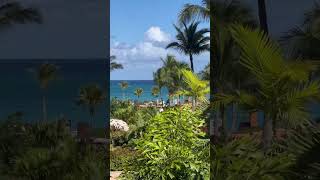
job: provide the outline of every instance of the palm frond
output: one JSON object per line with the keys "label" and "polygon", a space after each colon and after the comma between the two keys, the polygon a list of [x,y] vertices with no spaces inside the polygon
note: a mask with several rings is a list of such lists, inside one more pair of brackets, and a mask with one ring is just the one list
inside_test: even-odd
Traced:
{"label": "palm frond", "polygon": [[208,9],[209,5],[206,3],[204,3],[203,6],[201,5],[188,4],[184,5],[184,6],[180,13],[178,18],[180,23],[185,22],[189,22],[193,20],[199,20],[203,19],[207,21],[209,20],[210,10]]}
{"label": "palm frond", "polygon": [[27,23],[40,23],[42,22],[42,18],[39,11],[37,9],[31,8],[27,8],[23,7],[20,3],[16,2],[9,2],[11,3],[6,3],[0,6],[0,27],[5,27],[10,26],[16,23],[24,24]]}

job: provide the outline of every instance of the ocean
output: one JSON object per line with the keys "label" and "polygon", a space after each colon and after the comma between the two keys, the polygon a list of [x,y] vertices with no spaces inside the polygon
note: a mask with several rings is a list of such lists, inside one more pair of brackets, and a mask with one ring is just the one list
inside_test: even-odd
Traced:
{"label": "ocean", "polygon": [[[161,96],[156,97],[152,96],[152,89],[155,85],[155,84],[153,80],[111,80],[110,83],[110,97],[112,98],[125,99],[129,99],[133,101],[141,101],[139,102],[148,101],[153,101],[162,98],[163,100],[167,100],[168,98],[168,92],[166,88],[162,88],[161,92]],[[143,89],[143,93],[142,94],[139,98],[135,95],[134,96],[134,92],[137,88],[141,88]],[[119,84],[124,81],[128,83],[128,87],[126,90],[122,90]]]}
{"label": "ocean", "polygon": [[[107,90],[107,73],[105,63],[98,60],[49,60],[50,64],[53,61],[59,68],[58,75],[58,79],[50,84],[47,93],[47,105],[48,119],[51,121],[63,116],[71,121],[73,127],[76,127],[78,122],[90,122],[90,116],[88,110],[76,105],[75,100],[78,95],[80,87],[94,83],[99,85],[103,90]],[[32,122],[39,121],[42,117],[41,91],[38,83],[34,75],[27,70],[33,68],[37,68],[44,60],[21,61],[0,61],[0,81],[1,85],[0,92],[0,120],[6,119],[11,114],[17,112],[23,112],[23,121]],[[129,87],[123,92],[119,86],[120,80],[110,80],[110,96],[107,100],[113,98],[146,101],[160,99],[160,97],[152,97],[151,90],[155,83],[151,80],[128,80]],[[95,116],[94,127],[105,127],[108,122],[107,109],[106,104],[102,104],[97,107]],[[314,120],[320,118],[319,104],[313,104],[310,106],[311,116]],[[248,113],[239,112],[240,121],[248,121]],[[139,99],[134,94],[135,88],[143,88],[143,93]],[[168,96],[168,92],[164,87],[161,92],[163,100],[167,100]],[[231,114],[228,109],[227,118],[231,119]],[[260,115],[259,118],[260,125],[264,116]]]}
{"label": "ocean", "polygon": [[[92,83],[97,84],[104,90],[106,90],[107,84],[107,74],[105,61],[99,60],[70,60],[60,59],[56,60],[0,60],[0,81],[1,85],[0,92],[0,120],[6,119],[8,115],[17,112],[23,112],[23,120],[29,122],[39,121],[42,117],[41,90],[34,74],[33,74],[28,70],[32,68],[37,68],[44,62],[54,63],[59,67],[57,80],[50,82],[47,93],[47,104],[48,120],[52,121],[62,116],[70,120],[73,127],[76,127],[77,122],[89,122],[90,118],[88,110],[76,105],[75,102],[79,92],[79,88]],[[107,111],[106,104],[101,104],[96,110],[94,125],[96,127],[105,127],[108,118],[106,113]]]}

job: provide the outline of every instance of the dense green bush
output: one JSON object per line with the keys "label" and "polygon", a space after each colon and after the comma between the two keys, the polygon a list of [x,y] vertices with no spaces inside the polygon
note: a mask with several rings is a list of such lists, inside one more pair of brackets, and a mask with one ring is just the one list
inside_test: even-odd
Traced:
{"label": "dense green bush", "polygon": [[129,148],[117,147],[115,148],[111,147],[111,153],[110,160],[111,164],[110,167],[111,171],[121,171],[125,169],[125,167],[134,156],[136,156],[137,153],[133,150]]}
{"label": "dense green bush", "polygon": [[313,180],[317,180],[320,179],[320,158],[319,154],[320,150],[320,128],[312,125],[308,125],[308,126],[297,129],[290,134],[288,139],[289,139],[286,143],[287,145],[286,150],[295,155],[295,160],[293,165],[291,169],[292,175],[289,179]]}
{"label": "dense green bush", "polygon": [[112,141],[114,146],[120,146],[124,145],[129,144],[131,140],[137,139],[141,137],[141,136],[145,130],[145,127],[149,120],[153,118],[158,112],[159,111],[155,108],[151,107],[147,108],[138,108],[130,103],[130,101],[126,100],[111,99],[111,118],[120,119],[128,123],[129,127],[129,131],[127,132],[112,131],[111,134]]}
{"label": "dense green bush", "polygon": [[188,108],[174,108],[158,114],[147,123],[146,130],[142,137],[134,141],[136,149],[141,154],[131,160],[125,170],[125,178],[130,179],[192,179],[196,178],[201,179],[208,179],[209,171],[208,154],[209,150],[207,145],[207,141],[200,138],[204,136],[204,134],[200,129],[204,122],[204,120],[200,118],[200,112],[193,112]]}
{"label": "dense green bush", "polygon": [[282,153],[264,154],[264,153],[259,146],[259,144],[255,139],[247,137],[242,138],[233,140],[229,142],[222,144],[218,144],[213,147],[212,156],[215,158],[211,164],[212,172],[211,176],[215,179],[220,180],[226,180],[224,179],[233,180],[243,179],[252,180],[284,180],[289,173],[289,169],[293,162],[293,156],[287,153]]}
{"label": "dense green bush", "polygon": [[110,112],[110,116],[111,118],[120,119],[129,123],[131,119],[135,114],[137,110],[137,108],[128,100],[120,100],[113,98],[111,101]]}
{"label": "dense green bush", "polygon": [[52,179],[71,180],[75,179],[82,180],[87,180],[105,179],[105,163],[106,159],[96,152],[96,150],[92,145],[86,144],[79,144],[72,138],[70,133],[64,123],[60,121],[49,123],[26,124],[15,120],[8,120],[1,124],[0,129],[0,140],[1,144],[0,153],[0,177],[7,177],[10,179],[28,179],[33,180]]}

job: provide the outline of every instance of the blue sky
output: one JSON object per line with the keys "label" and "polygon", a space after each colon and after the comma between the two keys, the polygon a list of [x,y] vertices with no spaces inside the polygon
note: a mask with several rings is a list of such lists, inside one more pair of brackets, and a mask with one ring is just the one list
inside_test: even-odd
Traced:
{"label": "blue sky", "polygon": [[[202,0],[134,0],[111,0],[111,54],[117,56],[117,61],[124,65],[124,70],[117,70],[111,73],[111,80],[148,80],[152,79],[152,73],[161,66],[161,62],[160,58],[169,53],[175,55],[179,60],[189,62],[187,57],[173,50],[166,50],[165,45],[174,40],[174,37],[176,33],[172,23],[177,23],[177,17],[179,12],[186,3],[200,4]],[[209,53],[205,53],[194,58],[195,70],[198,71],[202,69],[209,61]],[[200,27],[209,27],[209,23],[203,22]]]}

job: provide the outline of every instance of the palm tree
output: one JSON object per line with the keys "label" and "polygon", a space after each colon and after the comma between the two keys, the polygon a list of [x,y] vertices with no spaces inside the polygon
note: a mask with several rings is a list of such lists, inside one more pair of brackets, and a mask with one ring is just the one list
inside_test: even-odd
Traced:
{"label": "palm tree", "polygon": [[124,81],[123,81],[119,83],[120,87],[123,92],[123,98],[125,98],[125,91],[128,87],[128,82]]}
{"label": "palm tree", "polygon": [[208,80],[209,82],[210,78],[210,64],[207,64],[204,68],[204,69],[200,71],[198,75],[199,75],[199,77],[203,80]]}
{"label": "palm tree", "polygon": [[[234,43],[229,31],[229,27],[236,22],[240,24],[251,26],[255,26],[256,22],[251,10],[246,4],[237,0],[224,1],[220,0],[203,0],[201,5],[195,5],[187,4],[180,13],[179,18],[179,22],[191,21],[197,19],[210,20],[210,73],[210,82],[211,86],[210,93],[210,102],[213,103],[215,93],[225,91],[226,88],[231,89],[225,86],[230,79],[233,81],[241,77],[239,76],[231,76],[229,72],[233,75],[239,68],[233,69],[231,66],[235,67],[239,58],[238,50]],[[214,136],[219,136],[219,130],[221,125],[225,118],[224,115],[225,108],[221,105],[221,109],[217,110],[215,114],[211,113],[210,119],[210,124],[214,124]]]}
{"label": "palm tree", "polygon": [[165,76],[164,78],[165,73],[163,68],[159,68],[156,72],[153,73],[153,78],[156,85],[158,86],[159,90],[159,96],[162,97],[162,89],[165,85]]}
{"label": "palm tree", "polygon": [[[224,82],[225,69],[231,69],[226,64],[226,59],[224,55],[234,54],[234,49],[229,47],[233,47],[233,42],[228,38],[224,38],[225,34],[229,34],[228,31],[228,26],[236,22],[243,24],[253,24],[255,21],[252,14],[250,9],[238,2],[232,0],[231,2],[227,3],[223,1],[217,0],[202,0],[202,5],[192,4],[186,4],[180,13],[179,18],[179,22],[189,22],[195,19],[201,19],[206,21],[210,20],[210,69],[209,67],[210,75],[210,103],[212,108],[214,102],[215,96],[214,94],[220,91],[223,91],[221,87],[217,86],[218,82]],[[214,149],[215,141],[219,135],[219,130],[221,122],[223,118],[223,112],[219,116],[219,111],[224,111],[222,106],[221,110],[211,111],[209,118],[209,133],[211,146],[210,151],[210,161],[213,163],[214,161],[213,151]],[[213,174],[214,173],[213,164],[211,165],[210,173]],[[226,67],[228,68],[221,68]]]}
{"label": "palm tree", "polygon": [[39,11],[33,8],[27,8],[23,7],[20,3],[16,2],[6,2],[0,6],[0,28],[10,26],[16,23],[24,24],[27,23],[41,23],[42,21],[41,15],[40,15]]}
{"label": "palm tree", "polygon": [[118,69],[123,69],[123,65],[116,62],[115,63],[116,56],[110,56],[110,71],[112,71]]}
{"label": "palm tree", "polygon": [[210,92],[209,82],[208,81],[200,80],[193,72],[188,70],[182,69],[181,71],[183,75],[185,83],[187,84],[187,87],[184,89],[177,92],[177,94],[181,95],[185,95],[193,98],[192,105],[192,110],[194,111],[197,104],[197,101],[203,101],[206,99],[206,95]]}
{"label": "palm tree", "polygon": [[48,63],[43,63],[43,65],[42,63],[37,71],[36,71],[32,69],[31,71],[36,74],[36,77],[39,83],[40,87],[42,91],[42,113],[43,117],[42,119],[43,121],[47,121],[47,95],[48,87],[51,81],[56,80],[57,76],[57,72],[58,68],[56,65]]}
{"label": "palm tree", "polygon": [[198,29],[199,22],[195,22],[191,23],[188,27],[183,21],[182,23],[185,29],[179,29],[175,24],[174,26],[177,32],[176,39],[178,40],[169,44],[168,44],[166,48],[174,48],[188,56],[189,56],[190,60],[190,62],[191,70],[194,71],[193,59],[193,55],[198,55],[204,52],[209,50],[209,45],[210,37],[204,35],[209,32],[209,30],[205,28],[205,29],[196,30]]}
{"label": "palm tree", "polygon": [[202,4],[201,5],[193,4],[185,4],[182,10],[180,11],[179,16],[179,22],[189,22],[195,19],[209,21],[210,19],[210,1],[213,1],[211,0],[202,0]]}
{"label": "palm tree", "polygon": [[[161,86],[167,88],[169,93],[169,97],[171,97],[179,90],[183,88],[184,84],[182,77],[181,69],[190,69],[187,63],[177,61],[175,57],[171,55],[166,55],[168,56],[164,59],[161,58],[162,62],[163,62],[163,66],[157,70],[154,74],[154,81],[158,84],[160,83]],[[180,101],[180,97],[179,95],[179,99]]]}
{"label": "palm tree", "polygon": [[264,121],[262,142],[265,150],[270,148],[273,135],[274,126],[285,125],[289,127],[295,127],[303,123],[308,123],[308,115],[306,105],[309,101],[319,98],[320,83],[316,81],[309,81],[309,71],[314,70],[314,66],[300,61],[289,62],[285,60],[277,44],[268,38],[264,32],[259,30],[253,30],[239,26],[232,27],[232,33],[235,40],[239,45],[242,51],[241,64],[250,71],[257,81],[257,85],[255,93],[249,92],[248,89],[239,91],[238,95],[232,94],[216,94],[214,106],[226,105],[234,101],[244,105],[251,109],[263,111],[265,117]]}
{"label": "palm tree", "polygon": [[259,14],[260,26],[263,31],[267,34],[269,33],[267,19],[266,7],[265,0],[258,0],[258,6]]}
{"label": "palm tree", "polygon": [[307,12],[304,17],[303,22],[300,26],[297,26],[291,29],[282,37],[281,41],[283,46],[288,49],[288,53],[290,53],[289,55],[293,58],[302,57],[300,58],[308,59],[319,60],[320,56],[320,54],[318,50],[320,47],[320,31],[319,27],[320,11],[320,6],[319,2],[315,2],[315,4],[314,8]]}
{"label": "palm tree", "polygon": [[92,128],[93,126],[94,117],[96,110],[96,109],[99,105],[103,104],[106,100],[106,96],[105,95],[101,89],[97,84],[92,84],[80,88],[79,94],[76,100],[76,104],[80,106],[82,106],[88,109],[89,112],[91,117],[91,121],[90,123]]}
{"label": "palm tree", "polygon": [[141,88],[137,88],[134,92],[134,93],[138,98],[139,99],[143,92],[143,89]]}
{"label": "palm tree", "polygon": [[152,92],[152,96],[157,97],[158,97],[160,92],[160,88],[158,86],[154,86],[153,88],[152,86],[151,94]]}
{"label": "palm tree", "polygon": [[320,128],[314,125],[310,125],[299,129],[299,131],[294,131],[289,137],[287,142],[288,148],[287,148],[289,152],[295,155],[295,162],[291,169],[293,176],[291,179],[315,180],[320,178],[320,157],[316,155],[320,148]]}

